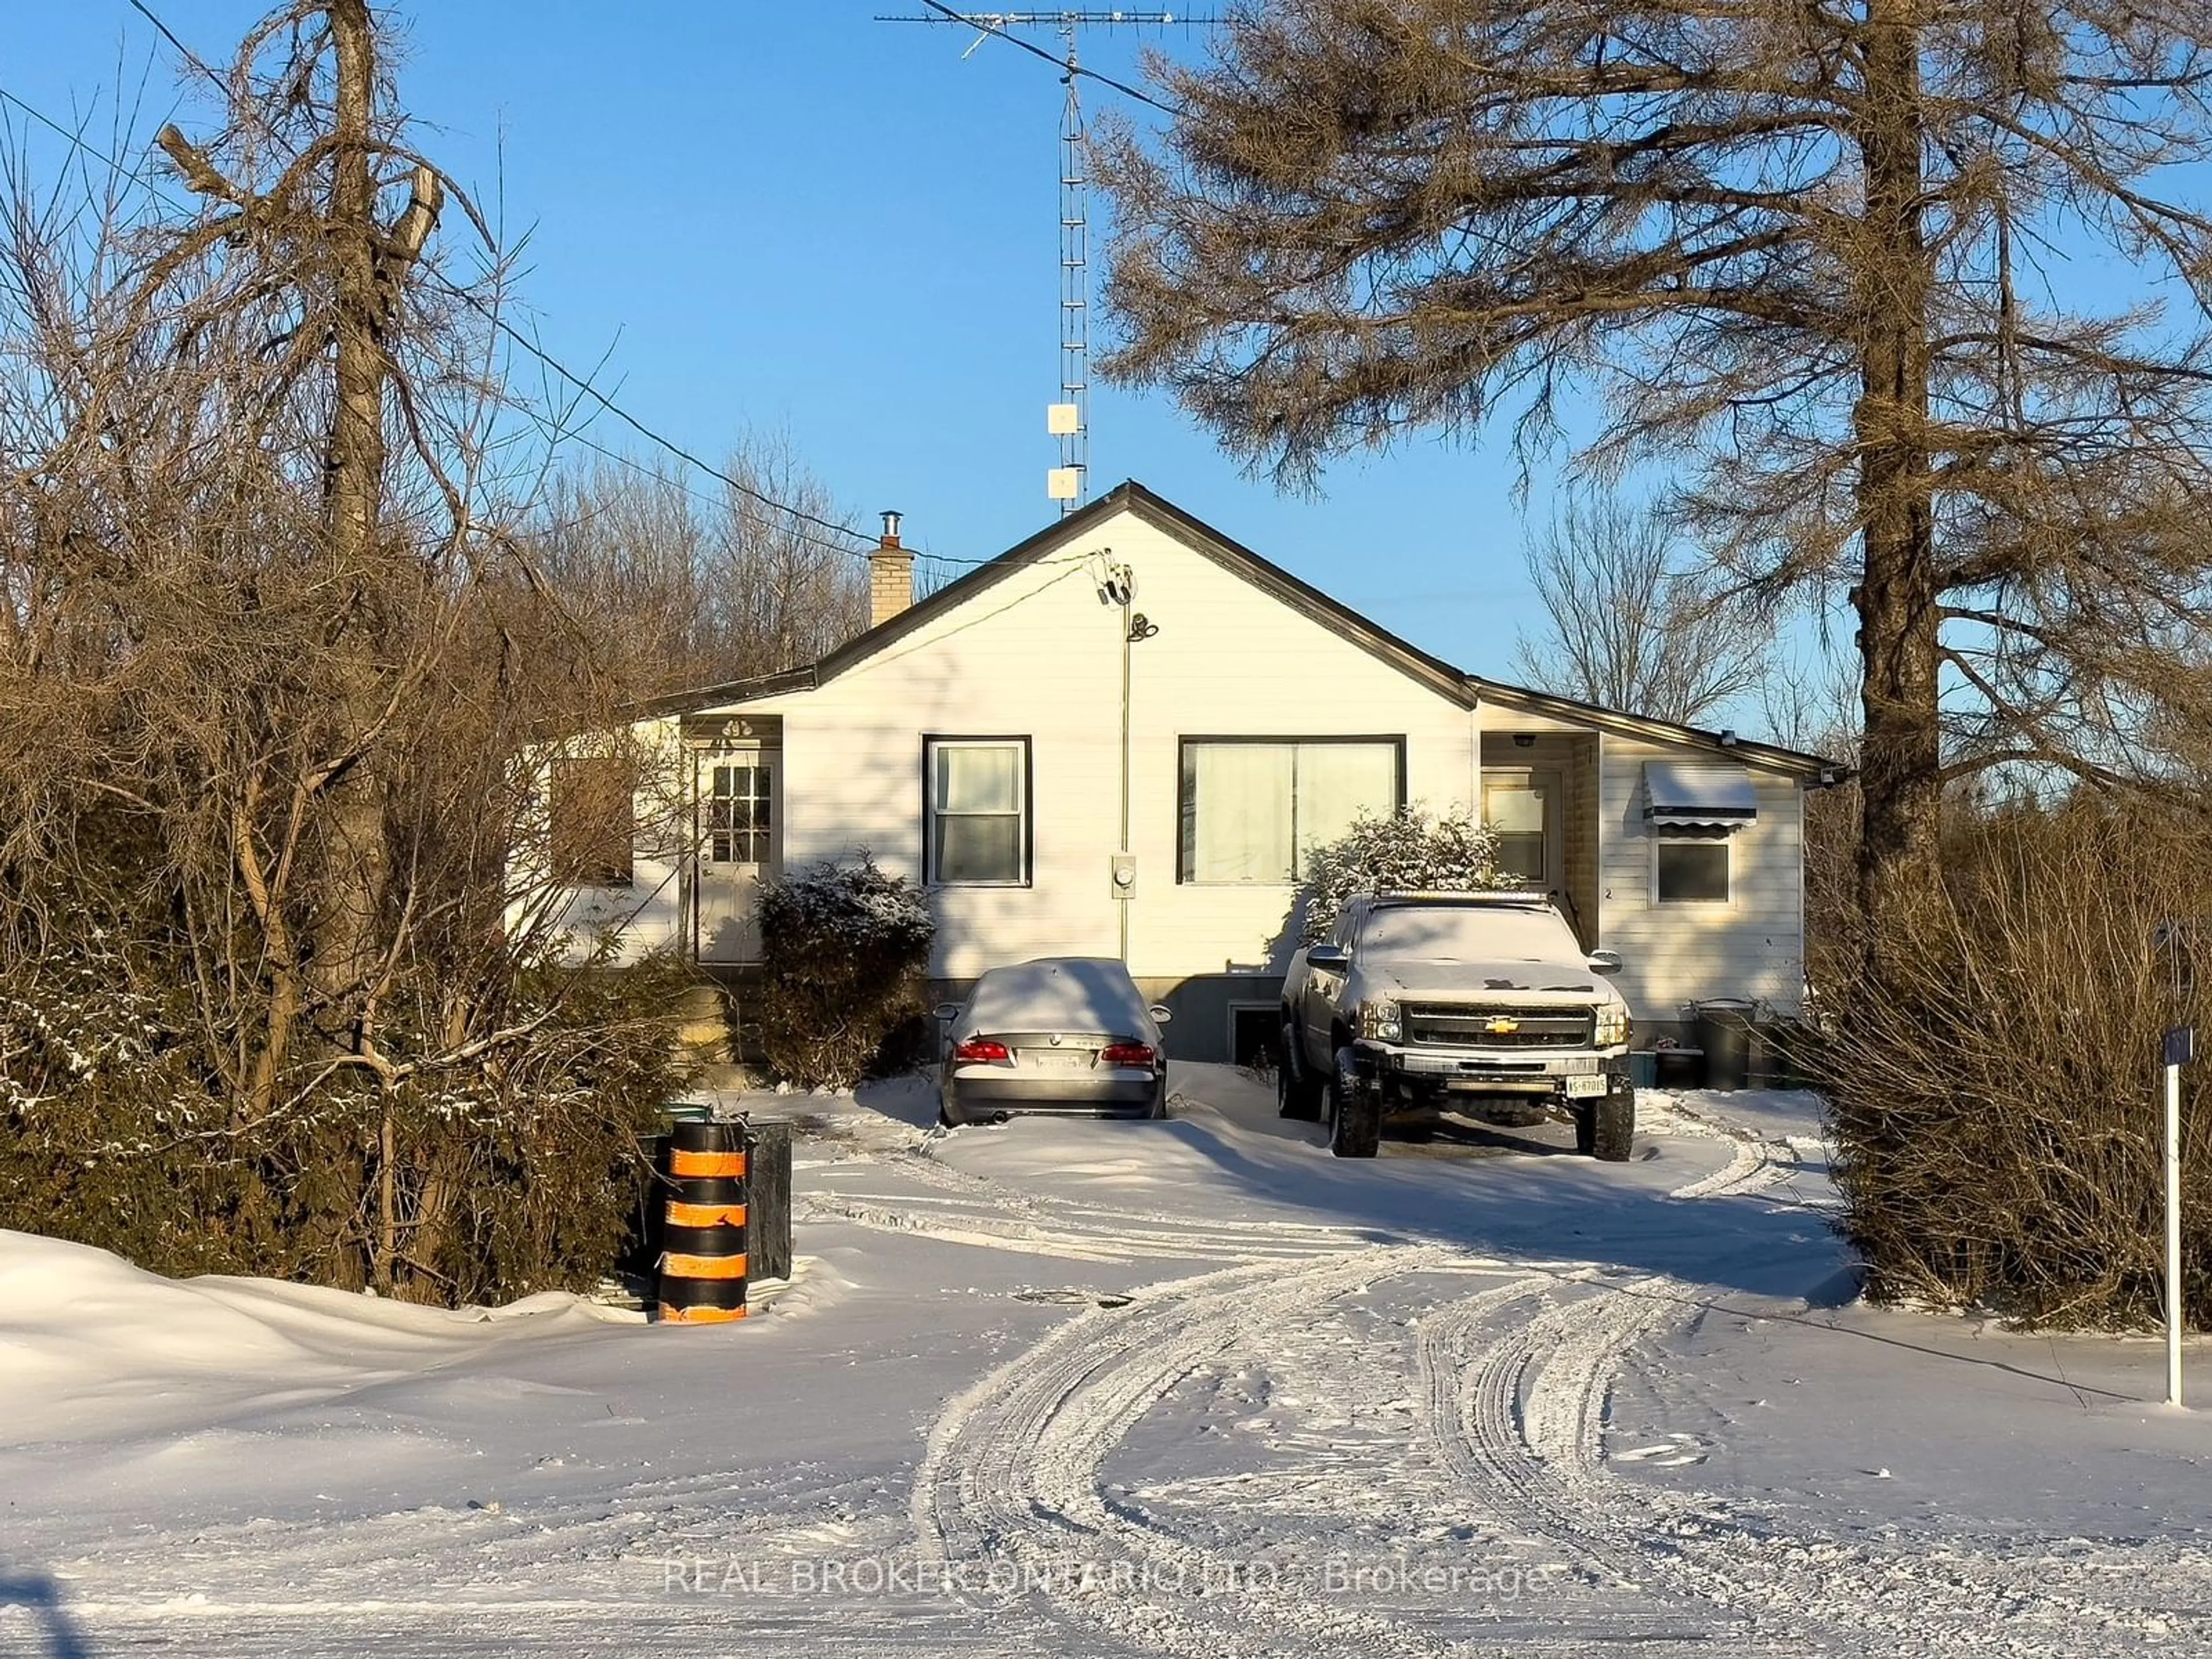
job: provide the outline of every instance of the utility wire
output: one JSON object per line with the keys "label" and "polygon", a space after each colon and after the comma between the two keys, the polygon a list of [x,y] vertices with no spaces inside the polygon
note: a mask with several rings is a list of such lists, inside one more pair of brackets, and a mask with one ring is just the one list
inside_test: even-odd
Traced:
{"label": "utility wire", "polygon": [[[716,468],[650,428],[616,404],[587,379],[574,372],[490,309],[477,295],[441,277],[438,279],[448,292],[471,306],[502,335],[656,446],[760,505],[862,544],[862,547],[835,546],[801,536],[815,544],[850,555],[872,544],[865,533],[776,499]],[[195,52],[142,0],[125,2],[149,21],[179,54],[185,64],[209,80],[228,100],[233,88]],[[615,459],[612,453],[594,443],[586,446]],[[953,560],[952,563],[981,562]]]}
{"label": "utility wire", "polygon": [[187,66],[209,80],[228,100],[232,89],[225,79],[183,42],[173,30],[141,0],[126,0],[128,3],[141,15],[165,38]]}
{"label": "utility wire", "polygon": [[1014,33],[981,15],[963,14],[939,0],[921,0],[923,3],[948,21],[959,22],[1003,40],[1052,64],[1063,72],[1093,80],[1170,116],[1181,117],[1185,112],[1164,103],[1143,90],[1096,70],[1068,63],[1052,52]]}
{"label": "utility wire", "polygon": [[161,184],[136,171],[97,148],[59,122],[49,117],[5,88],[0,87],[0,101],[6,102],[115,173],[176,204],[177,198],[168,193]]}
{"label": "utility wire", "polygon": [[[810,544],[848,556],[866,557],[875,544],[864,532],[781,501],[730,475],[651,428],[617,404],[588,379],[573,370],[499,316],[477,295],[442,276],[435,278],[448,293],[475,308],[501,334],[654,445],[692,467],[766,508],[852,539],[857,545],[836,544],[803,532],[793,532]],[[130,168],[5,88],[0,87],[0,98],[94,159],[173,204],[177,200],[161,185]],[[614,461],[652,476],[642,464],[572,431],[561,434]],[[197,69],[213,75],[139,0],[130,0]],[[990,562],[916,551],[916,558],[940,565],[971,568]]]}
{"label": "utility wire", "polygon": [[[479,296],[441,277],[440,283],[483,316],[498,332],[652,443],[707,476],[762,505],[861,543],[870,541],[864,532],[776,499],[720,470],[648,426],[612,400],[586,377],[575,373],[492,310]],[[842,551],[861,550],[845,547]]]}

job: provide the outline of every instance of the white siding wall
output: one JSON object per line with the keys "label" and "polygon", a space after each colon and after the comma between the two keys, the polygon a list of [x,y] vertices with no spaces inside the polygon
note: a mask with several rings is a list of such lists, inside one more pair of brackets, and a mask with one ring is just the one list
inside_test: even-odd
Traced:
{"label": "white siding wall", "polygon": [[1479,740],[1476,714],[1433,692],[1131,514],[1123,513],[817,690],[746,704],[749,711],[784,715],[784,868],[867,850],[887,869],[920,874],[923,734],[1031,738],[1034,871],[1030,888],[940,888],[937,976],[965,979],[995,963],[1051,953],[1115,953],[1120,936],[1109,872],[1120,821],[1121,611],[1103,606],[1079,555],[1104,549],[1136,573],[1135,607],[1161,630],[1133,650],[1132,836],[1139,875],[1130,921],[1132,971],[1165,979],[1265,961],[1295,897],[1291,885],[1177,886],[1179,736],[1404,735],[1408,797],[1442,809],[1474,798]]}
{"label": "white siding wall", "polygon": [[1644,819],[1643,762],[1652,759],[1725,763],[1711,753],[1644,743],[1606,734],[1601,739],[1600,837],[1601,944],[1620,953],[1625,965],[1616,981],[1639,1021],[1680,1019],[1686,1002],[1721,997],[1760,1000],[1783,1013],[1796,1013],[1802,1001],[1803,956],[1802,890],[1802,794],[1797,781],[1784,773],[1749,767],[1756,789],[1757,822],[1731,835],[1731,898],[1727,904],[1657,904],[1653,898],[1653,838]]}
{"label": "white siding wall", "polygon": [[[561,892],[543,888],[543,869],[519,863],[514,873],[519,896],[507,909],[508,927],[515,934],[548,926],[568,933],[573,957],[586,957],[609,933],[616,935],[617,959],[628,964],[653,950],[688,945],[685,876],[691,781],[677,744],[677,721],[671,718],[641,722],[630,730],[631,746],[641,760],[642,775],[632,805],[637,830],[631,884],[626,887],[591,887]],[[544,833],[547,784],[542,770],[538,811],[540,833]]]}

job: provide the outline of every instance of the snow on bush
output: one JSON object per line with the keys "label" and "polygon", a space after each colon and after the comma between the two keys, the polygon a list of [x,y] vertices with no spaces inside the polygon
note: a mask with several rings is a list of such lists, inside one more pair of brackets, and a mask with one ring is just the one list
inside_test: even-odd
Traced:
{"label": "snow on bush", "polygon": [[1344,836],[1308,852],[1302,939],[1309,945],[1326,938],[1347,901],[1356,894],[1396,891],[1475,891],[1512,887],[1517,879],[1496,869],[1496,836],[1464,811],[1433,815],[1416,803],[1381,819],[1362,812]]}
{"label": "snow on bush", "polygon": [[[667,1008],[689,972],[660,963],[617,972],[548,967],[517,972],[504,988],[504,1019],[532,1036],[481,1060],[430,1069],[382,1097],[355,1070],[258,1118],[242,1112],[210,1064],[186,981],[170,958],[119,945],[121,930],[88,925],[44,951],[0,963],[0,1229],[44,1234],[112,1251],[155,1272],[244,1273],[359,1288],[371,1275],[376,1219],[362,1196],[382,1184],[376,1160],[380,1119],[388,1109],[397,1151],[390,1183],[410,1277],[394,1274],[395,1292],[411,1300],[499,1303],[546,1287],[589,1288],[616,1260],[648,1177],[637,1140],[677,1085]],[[385,1040],[404,1058],[434,1042],[404,1019],[417,1005],[399,998]]]}
{"label": "snow on bush", "polygon": [[805,1087],[849,1087],[895,1050],[902,1032],[924,1013],[923,981],[936,926],[922,892],[910,879],[884,872],[864,854],[858,865],[820,864],[767,883],[761,896],[763,971],[758,1004],[762,1042],[769,1064],[787,1081]]}

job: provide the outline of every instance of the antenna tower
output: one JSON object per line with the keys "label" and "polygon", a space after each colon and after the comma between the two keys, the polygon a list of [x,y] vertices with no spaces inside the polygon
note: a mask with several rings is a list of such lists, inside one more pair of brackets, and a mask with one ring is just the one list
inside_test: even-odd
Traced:
{"label": "antenna tower", "polygon": [[1085,28],[1209,24],[1216,19],[1183,16],[1167,11],[1062,9],[1004,12],[965,12],[921,16],[880,16],[875,21],[964,25],[978,31],[969,54],[993,34],[1005,35],[1014,30],[1054,29],[1061,40],[1066,91],[1060,129],[1060,398],[1048,408],[1048,432],[1059,441],[1059,465],[1048,473],[1048,495],[1060,503],[1063,516],[1078,510],[1088,491],[1090,426],[1087,134],[1079,97],[1079,35]]}

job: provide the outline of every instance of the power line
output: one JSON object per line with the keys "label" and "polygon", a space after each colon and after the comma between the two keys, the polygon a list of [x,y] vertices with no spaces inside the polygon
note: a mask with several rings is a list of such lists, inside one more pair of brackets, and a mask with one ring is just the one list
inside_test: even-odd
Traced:
{"label": "power line", "polygon": [[175,204],[178,201],[161,185],[128,167],[5,88],[0,87],[0,101],[4,101],[119,175],[127,178]]}
{"label": "power line", "polygon": [[[474,307],[501,333],[656,446],[763,507],[868,545],[865,533],[776,499],[712,465],[647,426],[616,404],[587,379],[574,372],[484,305],[480,298],[447,280],[439,279],[448,292]],[[188,66],[209,80],[229,100],[233,88],[174,33],[143,0],[125,0],[160,33]],[[802,537],[817,545],[850,555],[864,550],[837,546]],[[588,447],[611,457],[614,453],[594,443]],[[948,559],[951,563],[979,562]]]}
{"label": "power line", "polygon": [[[502,335],[659,448],[764,507],[850,538],[856,545],[838,544],[799,532],[793,532],[809,544],[848,556],[866,558],[874,545],[866,533],[781,501],[726,473],[643,423],[594,386],[489,308],[480,297],[441,276],[435,278],[448,293],[470,305]],[[125,165],[3,87],[0,98],[109,168],[175,205],[186,206],[160,184]],[[575,433],[562,433],[564,436],[612,460],[649,474],[641,463]],[[214,74],[137,0],[130,0],[202,73]],[[915,558],[944,566],[973,568],[990,562],[915,551]]]}
{"label": "power line", "polygon": [[658,447],[740,494],[768,507],[860,542],[868,541],[864,533],[773,497],[719,469],[648,426],[613,401],[586,378],[575,373],[490,309],[480,297],[446,279],[438,279],[449,293],[477,310],[498,331]]}
{"label": "power line", "polygon": [[186,65],[210,81],[228,100],[232,89],[228,83],[204,60],[189,48],[143,0],[126,0],[130,5],[149,21],[179,55]]}

